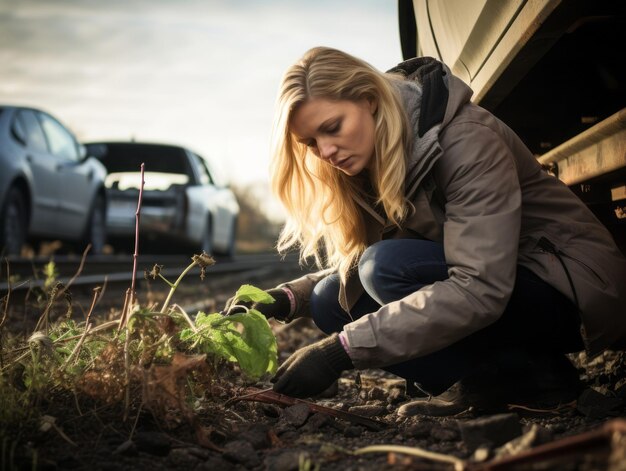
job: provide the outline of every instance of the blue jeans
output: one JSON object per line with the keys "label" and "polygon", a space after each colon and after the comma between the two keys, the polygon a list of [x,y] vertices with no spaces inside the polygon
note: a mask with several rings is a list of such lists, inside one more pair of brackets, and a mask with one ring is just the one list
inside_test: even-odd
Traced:
{"label": "blue jeans", "polygon": [[[485,363],[496,359],[506,365],[515,365],[516,361],[523,362],[518,352],[542,352],[559,354],[583,350],[583,345],[580,330],[580,320],[575,306],[562,294],[524,267],[518,266],[515,286],[508,304],[503,314],[496,322],[437,352],[389,366],[384,369],[419,385],[433,394],[441,393],[458,380],[477,372]],[[339,277],[334,274],[323,279],[316,285],[311,298],[311,311],[315,324],[327,334],[342,331],[344,325],[378,309],[383,305],[402,298],[425,286],[448,278],[447,266],[442,245],[431,241],[411,239],[382,240],[369,247],[364,253],[359,264],[358,273],[365,291],[348,314],[338,303]]]}

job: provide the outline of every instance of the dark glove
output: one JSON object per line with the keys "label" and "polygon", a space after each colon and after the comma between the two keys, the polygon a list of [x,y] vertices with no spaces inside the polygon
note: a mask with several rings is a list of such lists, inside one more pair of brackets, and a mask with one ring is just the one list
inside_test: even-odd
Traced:
{"label": "dark glove", "polygon": [[342,371],[355,368],[353,363],[341,343],[338,334],[334,333],[330,337],[298,350],[290,357],[285,362],[278,370],[272,381],[274,383],[273,390],[279,393],[300,398],[314,396],[321,393],[340,377]]}
{"label": "dark glove", "polygon": [[[265,290],[269,294],[276,300],[272,303],[266,304],[262,303],[240,302],[239,304],[251,309],[255,309],[262,313],[267,318],[274,318],[280,320],[285,320],[291,311],[291,305],[289,297],[283,289],[279,288]],[[231,309],[231,307],[234,297],[228,299],[222,312],[224,314],[232,314],[244,311],[243,310]]]}

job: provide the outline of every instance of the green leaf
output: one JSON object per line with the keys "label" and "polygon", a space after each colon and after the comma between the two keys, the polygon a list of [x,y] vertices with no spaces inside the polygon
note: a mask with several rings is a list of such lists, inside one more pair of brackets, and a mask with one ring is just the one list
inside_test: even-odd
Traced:
{"label": "green leaf", "polygon": [[267,304],[275,302],[275,299],[265,291],[255,287],[251,285],[246,284],[241,286],[235,294],[235,301],[252,302],[256,302],[260,303]]}
{"label": "green leaf", "polygon": [[243,371],[247,374],[255,378],[262,376],[265,372],[274,373],[277,367],[277,348],[276,341],[270,326],[265,316],[255,309],[251,309],[246,313],[237,314],[227,317],[230,321],[239,323],[244,327],[241,336],[247,348],[236,350],[236,355]]}
{"label": "green leaf", "polygon": [[196,317],[196,330],[190,328],[182,330],[179,335],[181,340],[191,343],[194,348],[204,353],[238,363],[243,373],[253,378],[258,378],[267,372],[274,373],[277,367],[277,345],[271,328],[265,317],[258,310],[251,309],[246,313],[224,316],[218,313],[207,314],[200,311]]}

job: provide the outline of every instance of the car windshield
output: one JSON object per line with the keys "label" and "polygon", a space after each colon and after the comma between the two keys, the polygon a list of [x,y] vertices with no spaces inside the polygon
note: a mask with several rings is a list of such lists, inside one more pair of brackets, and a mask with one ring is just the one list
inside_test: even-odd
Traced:
{"label": "car windshield", "polygon": [[106,150],[100,159],[110,173],[129,172],[139,172],[142,163],[146,164],[143,169],[147,172],[172,173],[175,174],[190,175],[190,169],[183,149],[171,146],[159,145],[123,144],[106,144]]}
{"label": "car windshield", "polygon": [[162,145],[109,143],[105,145],[106,149],[102,154],[100,159],[109,172],[105,183],[108,188],[116,188],[122,190],[133,188],[139,188],[140,180],[137,175],[140,171],[142,162],[144,165],[145,190],[160,190],[165,191],[173,185],[184,185],[189,184],[192,175],[184,149],[173,146]]}

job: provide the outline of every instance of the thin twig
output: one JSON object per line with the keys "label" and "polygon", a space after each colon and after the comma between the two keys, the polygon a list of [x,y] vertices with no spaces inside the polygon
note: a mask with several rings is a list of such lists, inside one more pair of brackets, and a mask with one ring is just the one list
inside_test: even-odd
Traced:
{"label": "thin twig", "polygon": [[99,294],[101,290],[101,287],[97,287],[93,289],[94,294],[93,296],[91,305],[86,317],[86,321],[85,322],[87,326],[89,325],[91,316],[97,301],[99,298]]}
{"label": "thin twig", "polygon": [[125,404],[123,420],[125,422],[127,421],[130,407],[130,390],[131,384],[130,361],[130,329],[126,328],[126,335],[124,345],[124,364],[126,381],[125,394]]}
{"label": "thin twig", "polygon": [[91,324],[87,324],[84,331],[76,345],[64,363],[60,368],[60,371],[64,371],[65,369],[70,363],[73,358],[78,355],[87,336],[91,328]]}
{"label": "thin twig", "polygon": [[65,286],[65,287],[60,290],[59,294],[61,294],[65,292],[81,274],[83,270],[87,254],[91,248],[91,244],[88,244],[83,253],[81,257],[81,260],[79,266],[77,270],[73,276],[68,282]]}
{"label": "thin twig", "polygon": [[133,270],[131,282],[131,297],[129,309],[131,308],[135,301],[135,290],[137,267],[139,244],[139,238],[140,216],[145,181],[144,180],[144,171],[145,165],[141,162],[140,171],[140,176],[141,180],[140,184],[137,207],[135,215],[136,220],[135,229],[135,248],[133,256]]}
{"label": "thin twig", "polygon": [[132,440],[132,438],[136,429],[142,409],[143,405],[143,402],[141,402],[138,408],[137,414],[132,428],[129,436],[128,440]]}
{"label": "thin twig", "polygon": [[55,430],[66,442],[75,447],[79,446],[72,440],[63,432],[61,428],[56,425],[56,419],[53,417],[48,415],[44,415],[41,420],[42,420],[41,427],[40,425],[40,430],[45,432],[51,428]]}
{"label": "thin twig", "polygon": [[4,303],[2,317],[0,321],[0,368],[4,368],[4,356],[3,335],[2,328],[8,316],[8,311],[11,292],[10,271],[9,261],[5,256],[5,260],[7,267],[7,294],[3,297]]}
{"label": "thin twig", "polygon": [[576,454],[599,451],[611,445],[611,440],[616,437],[622,437],[626,435],[626,420],[619,418],[607,422],[593,430],[575,435],[562,438],[513,455],[483,463],[471,464],[468,468],[473,471],[503,471],[513,469],[530,469],[534,463],[540,467],[546,469],[542,464],[550,463],[555,464],[554,460],[559,459],[564,461]]}
{"label": "thin twig", "polygon": [[128,314],[131,295],[131,288],[127,288],[125,294],[124,301],[121,313],[118,329],[118,335],[122,329],[126,326]]}
{"label": "thin twig", "polygon": [[371,430],[379,431],[389,426],[387,423],[370,418],[361,416],[350,412],[319,405],[319,404],[301,399],[292,397],[275,392],[271,389],[259,390],[255,388],[247,388],[248,393],[231,399],[224,405],[241,400],[255,401],[288,406],[303,403],[307,405],[311,411],[318,412],[364,426]]}
{"label": "thin twig", "polygon": [[4,303],[2,319],[0,322],[0,327],[2,327],[6,320],[8,316],[8,309],[11,292],[12,288],[10,278],[10,266],[7,258],[5,256],[5,261],[7,268],[7,293],[4,298]]}
{"label": "thin twig", "polygon": [[50,291],[50,296],[47,303],[46,307],[44,311],[40,317],[36,325],[35,330],[36,331],[40,330],[41,324],[45,325],[45,331],[46,335],[48,334],[49,324],[49,314],[52,307],[61,287],[64,286],[59,281]]}
{"label": "thin twig", "polygon": [[462,460],[453,456],[432,452],[415,447],[395,445],[372,445],[355,450],[353,453],[357,455],[374,452],[401,453],[426,459],[433,461],[448,463],[454,465],[454,469],[460,471],[466,469],[466,463]]}
{"label": "thin twig", "polygon": [[562,404],[554,408],[549,409],[545,409],[533,408],[522,405],[514,404],[508,404],[508,408],[511,410],[515,409],[519,409],[532,412],[543,413],[550,413],[557,414],[561,413],[564,409],[572,409],[576,407],[577,400],[574,400],[568,403]]}
{"label": "thin twig", "polygon": [[[26,352],[14,359],[9,364],[5,365],[0,368],[0,373],[6,370],[12,366],[10,365],[16,364],[20,362],[30,354],[30,345],[26,345],[12,350],[11,354],[26,350]],[[104,330],[117,326],[120,320],[113,320],[93,328],[89,331],[87,335],[93,335]],[[57,339],[52,343],[55,345],[78,339],[79,339],[86,334],[82,334],[64,338],[62,339]]]}

